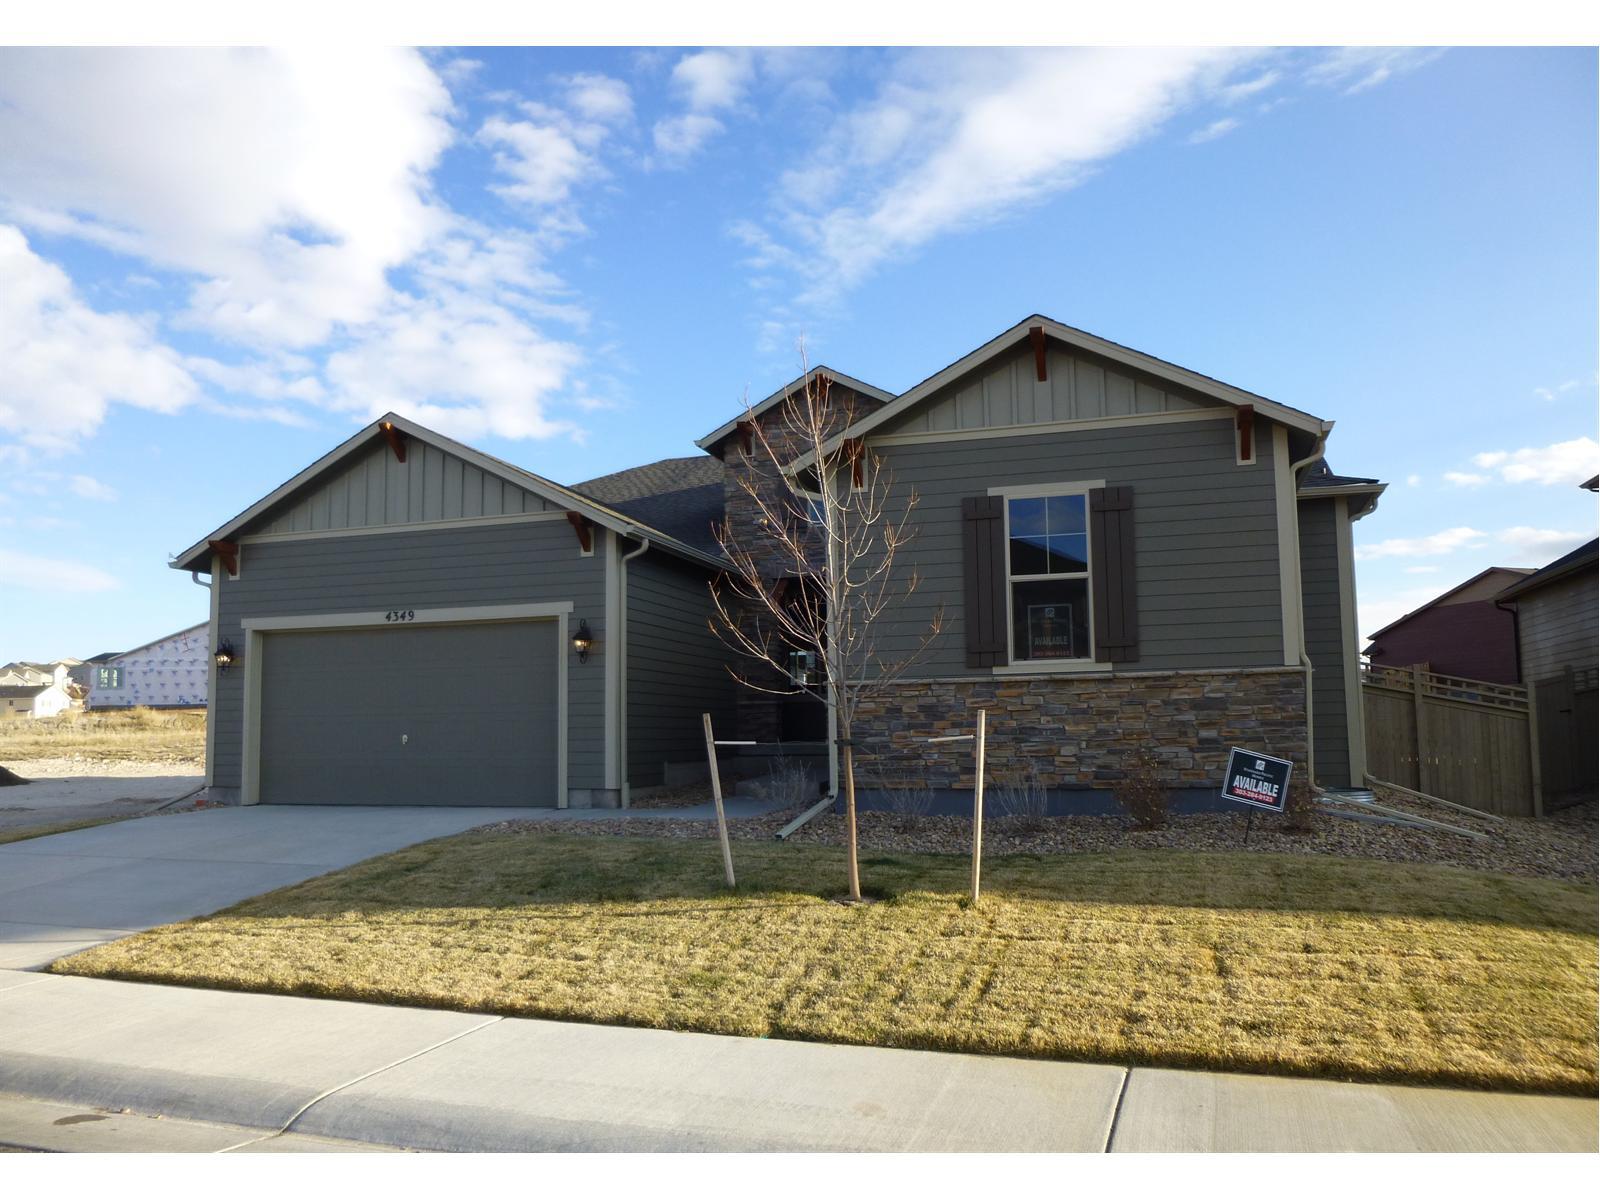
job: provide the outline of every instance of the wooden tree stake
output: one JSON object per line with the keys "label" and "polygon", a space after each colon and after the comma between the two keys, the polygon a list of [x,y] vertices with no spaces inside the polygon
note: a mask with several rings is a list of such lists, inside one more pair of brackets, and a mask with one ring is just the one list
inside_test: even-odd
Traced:
{"label": "wooden tree stake", "polygon": [[971,900],[976,905],[980,896],[980,885],[985,756],[986,710],[980,709],[978,713],[975,740],[975,760],[973,838],[971,880]]}
{"label": "wooden tree stake", "polygon": [[736,886],[731,850],[724,809],[711,715],[703,712],[703,722],[715,811],[727,884],[731,888]]}

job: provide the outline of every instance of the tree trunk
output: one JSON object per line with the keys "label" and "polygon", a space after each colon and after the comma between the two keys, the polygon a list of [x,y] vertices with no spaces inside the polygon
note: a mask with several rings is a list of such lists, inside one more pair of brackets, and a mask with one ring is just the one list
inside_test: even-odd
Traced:
{"label": "tree trunk", "polygon": [[846,802],[845,807],[849,888],[849,899],[855,903],[862,899],[859,874],[857,850],[855,784],[853,769],[853,748],[847,738],[844,745],[843,766]]}

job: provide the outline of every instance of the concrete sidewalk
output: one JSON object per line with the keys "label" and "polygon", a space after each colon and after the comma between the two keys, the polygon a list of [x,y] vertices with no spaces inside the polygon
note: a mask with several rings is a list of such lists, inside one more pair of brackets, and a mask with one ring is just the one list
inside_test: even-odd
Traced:
{"label": "concrete sidewalk", "polygon": [[[438,807],[414,808],[259,806],[153,816],[0,845],[0,968],[31,969],[90,946],[148,928],[207,914],[242,900],[420,842],[508,819],[579,822],[628,816],[649,819],[710,815],[709,805],[703,809],[641,810]],[[729,803],[729,818],[759,815],[777,806],[744,800]]]}
{"label": "concrete sidewalk", "polygon": [[[1597,1106],[1593,1099],[1513,1095],[1119,1067],[714,1036],[143,985],[0,970],[0,1143],[32,1145],[42,1134],[41,1104],[72,1107],[71,1117],[158,1115],[208,1127],[183,1133],[195,1149],[232,1149],[219,1143],[245,1130],[244,1142],[291,1134],[277,1149],[319,1149],[322,1142],[454,1151],[858,1150],[863,1151],[1136,1151],[1269,1150],[1595,1151]],[[122,1149],[150,1128],[124,1119]],[[58,1144],[69,1127],[48,1122]]]}

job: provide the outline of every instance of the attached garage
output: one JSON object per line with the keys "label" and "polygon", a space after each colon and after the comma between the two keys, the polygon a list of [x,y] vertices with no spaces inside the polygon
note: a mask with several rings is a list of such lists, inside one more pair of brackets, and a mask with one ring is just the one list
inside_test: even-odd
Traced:
{"label": "attached garage", "polygon": [[667,762],[695,762],[703,751],[700,713],[731,722],[734,694],[723,647],[709,631],[708,579],[722,566],[712,527],[722,510],[721,464],[687,477],[677,459],[566,488],[388,413],[179,555],[171,565],[210,579],[210,640],[219,653],[209,678],[207,781],[217,795],[246,804],[382,806],[611,807],[626,805],[633,786],[660,786]]}
{"label": "attached garage", "polygon": [[339,805],[557,806],[561,790],[561,663],[558,619],[420,625],[413,621],[366,627],[255,631],[259,669],[259,801],[263,803]]}

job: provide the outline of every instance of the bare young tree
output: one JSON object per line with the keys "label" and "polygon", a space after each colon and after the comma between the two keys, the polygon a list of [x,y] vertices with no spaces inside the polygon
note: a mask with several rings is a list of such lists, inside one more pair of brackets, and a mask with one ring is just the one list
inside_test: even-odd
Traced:
{"label": "bare young tree", "polygon": [[828,453],[828,442],[858,414],[832,402],[832,384],[825,374],[806,372],[805,381],[765,423],[749,411],[740,428],[749,462],[737,481],[749,520],[726,520],[717,537],[730,566],[711,586],[714,607],[712,630],[751,664],[745,669],[729,668],[743,686],[775,695],[809,695],[830,706],[841,765],[847,834],[849,898],[861,900],[857,847],[853,731],[861,704],[891,688],[942,631],[943,612],[938,608],[910,646],[901,641],[887,650],[880,642],[880,620],[909,599],[919,585],[916,572],[896,569],[898,556],[916,534],[909,522],[918,501],[914,491],[896,500],[891,473],[862,445],[846,442]]}

